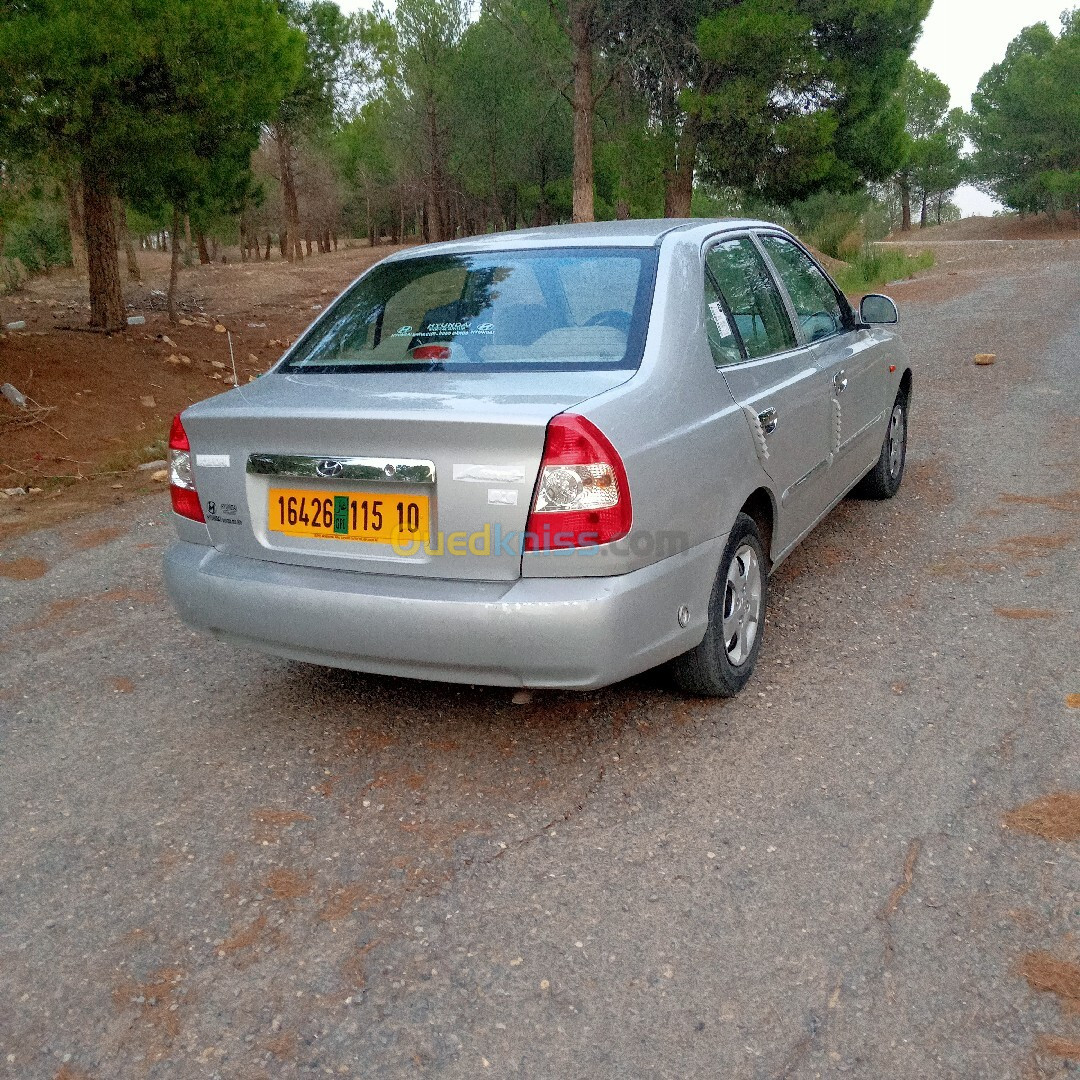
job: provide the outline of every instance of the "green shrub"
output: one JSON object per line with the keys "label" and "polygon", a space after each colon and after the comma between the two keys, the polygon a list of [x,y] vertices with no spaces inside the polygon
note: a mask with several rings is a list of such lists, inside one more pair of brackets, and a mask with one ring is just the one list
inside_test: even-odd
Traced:
{"label": "green shrub", "polygon": [[909,277],[918,271],[932,267],[935,260],[933,252],[925,251],[909,256],[903,249],[874,246],[867,246],[835,275],[837,283],[845,293],[854,294],[866,292],[892,281]]}
{"label": "green shrub", "polygon": [[8,225],[2,254],[9,259],[16,259],[31,273],[47,272],[54,267],[68,264],[71,258],[66,216],[58,203],[43,199],[24,202],[18,214]]}
{"label": "green shrub", "polygon": [[18,258],[11,258],[0,256],[0,293],[14,292],[24,283],[28,275],[26,269]]}

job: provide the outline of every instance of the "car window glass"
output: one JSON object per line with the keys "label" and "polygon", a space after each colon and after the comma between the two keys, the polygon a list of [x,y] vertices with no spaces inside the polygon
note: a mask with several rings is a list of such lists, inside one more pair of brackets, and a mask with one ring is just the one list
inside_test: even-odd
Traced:
{"label": "car window glass", "polygon": [[280,371],[317,373],[379,369],[504,371],[633,368],[640,363],[650,310],[657,255],[655,248],[556,248],[502,252],[469,252],[396,259],[377,265],[345,292],[309,330],[281,366]]}
{"label": "car window glass", "polygon": [[703,315],[707,338],[715,365],[719,367],[741,362],[744,358],[728,312],[710,277],[706,274]]}
{"label": "car window glass", "polygon": [[759,253],[748,237],[721,242],[710,250],[706,257],[706,262],[731,312],[748,356],[753,359],[796,347],[795,335],[778,290]]}
{"label": "car window glass", "polygon": [[578,326],[611,325],[623,329],[628,328],[631,314],[626,299],[635,297],[640,269],[639,261],[632,259],[606,257],[565,262],[558,269],[561,290],[564,295],[571,323]]}
{"label": "car window glass", "polygon": [[805,340],[816,341],[840,332],[844,329],[844,318],[840,303],[832,286],[806,253],[787,239],[774,235],[765,235],[760,238],[786,288],[801,324]]}

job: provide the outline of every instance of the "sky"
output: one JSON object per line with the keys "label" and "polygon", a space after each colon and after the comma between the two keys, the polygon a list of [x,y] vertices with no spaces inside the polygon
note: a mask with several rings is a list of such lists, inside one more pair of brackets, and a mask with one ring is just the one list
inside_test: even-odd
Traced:
{"label": "sky", "polygon": [[[991,66],[1003,58],[1008,43],[1025,27],[1044,20],[1053,32],[1059,32],[1061,11],[1074,5],[1077,0],[935,0],[913,55],[915,62],[938,75],[950,88],[953,106],[970,108],[970,97],[983,73]],[[990,214],[1001,207],[992,198],[972,187],[966,185],[958,190],[955,199],[963,214]],[[372,0],[338,0],[342,10],[371,9]]]}
{"label": "sky", "polygon": [[[991,66],[1003,58],[1008,43],[1025,27],[1044,20],[1053,32],[1060,32],[1060,12],[1072,4],[1068,0],[935,0],[913,55],[916,64],[937,74],[950,88],[953,106],[970,108],[970,97],[983,73]],[[953,198],[964,215],[992,213],[1001,206],[989,196],[965,184]]]}

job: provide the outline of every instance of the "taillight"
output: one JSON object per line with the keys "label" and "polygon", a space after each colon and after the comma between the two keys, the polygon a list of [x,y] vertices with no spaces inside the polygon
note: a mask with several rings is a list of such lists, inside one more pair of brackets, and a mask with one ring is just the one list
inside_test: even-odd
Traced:
{"label": "taillight", "polygon": [[205,519],[195,484],[192,468],[190,442],[178,414],[172,421],[169,440],[169,462],[170,490],[174,512],[182,516],[203,523]]}
{"label": "taillight", "polygon": [[585,547],[609,543],[626,536],[631,527],[632,511],[629,487],[621,458],[606,436],[590,421],[576,414],[560,414],[549,421],[538,483],[526,529],[524,550],[531,551]]}
{"label": "taillight", "polygon": [[414,360],[447,361],[451,359],[451,350],[448,346],[429,344],[427,345],[419,345],[411,350],[411,355]]}

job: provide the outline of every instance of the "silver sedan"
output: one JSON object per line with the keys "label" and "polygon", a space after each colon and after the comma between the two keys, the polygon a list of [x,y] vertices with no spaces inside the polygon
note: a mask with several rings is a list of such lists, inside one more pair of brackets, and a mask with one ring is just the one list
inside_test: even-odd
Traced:
{"label": "silver sedan", "polygon": [[223,640],[303,661],[400,676],[503,686],[595,688],[669,661],[677,684],[690,694],[733,695],[748,681],[761,647],[769,574],[849,490],[884,499],[895,494],[903,477],[912,376],[891,299],[871,294],[856,312],[810,253],[782,228],[759,221],[656,220],[559,227],[486,236],[404,250],[377,264],[344,292],[263,378],[192,407],[175,419],[170,441],[172,498],[179,537],[164,559],[167,588],[183,620]]}

